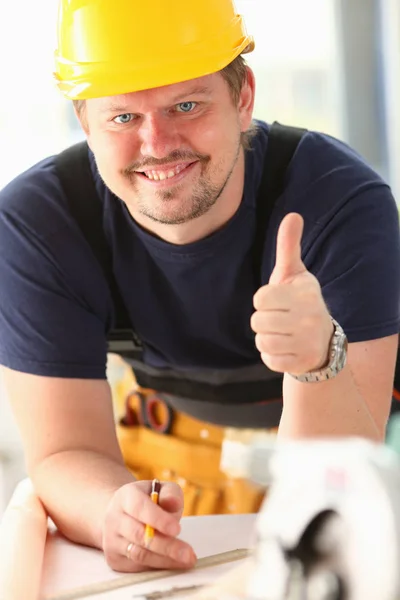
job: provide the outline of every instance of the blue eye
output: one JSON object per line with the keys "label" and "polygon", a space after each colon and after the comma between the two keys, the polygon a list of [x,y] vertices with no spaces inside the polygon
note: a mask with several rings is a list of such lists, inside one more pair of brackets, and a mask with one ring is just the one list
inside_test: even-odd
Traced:
{"label": "blue eye", "polygon": [[194,109],[197,104],[196,102],[184,102],[177,105],[177,108],[179,112],[189,113],[190,112]]}
{"label": "blue eye", "polygon": [[119,115],[113,119],[113,121],[119,124],[126,124],[132,121],[134,117],[135,116],[131,113],[124,113],[126,114]]}

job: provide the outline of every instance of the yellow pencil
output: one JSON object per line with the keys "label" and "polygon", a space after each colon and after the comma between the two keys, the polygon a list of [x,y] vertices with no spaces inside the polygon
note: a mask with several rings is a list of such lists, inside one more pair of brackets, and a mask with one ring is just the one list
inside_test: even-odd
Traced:
{"label": "yellow pencil", "polygon": [[[158,504],[160,488],[161,486],[160,482],[156,479],[152,480],[151,496],[151,500],[156,504]],[[146,549],[149,547],[154,536],[154,528],[146,523],[144,541]]]}

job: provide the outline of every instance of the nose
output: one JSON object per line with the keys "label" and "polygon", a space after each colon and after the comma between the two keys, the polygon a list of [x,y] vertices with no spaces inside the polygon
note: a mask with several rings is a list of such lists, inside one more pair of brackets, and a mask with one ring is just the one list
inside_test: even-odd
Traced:
{"label": "nose", "polygon": [[143,121],[139,129],[139,134],[141,142],[141,152],[143,156],[150,156],[156,158],[161,159],[169,155],[179,147],[179,135],[175,124],[159,115],[147,116]]}

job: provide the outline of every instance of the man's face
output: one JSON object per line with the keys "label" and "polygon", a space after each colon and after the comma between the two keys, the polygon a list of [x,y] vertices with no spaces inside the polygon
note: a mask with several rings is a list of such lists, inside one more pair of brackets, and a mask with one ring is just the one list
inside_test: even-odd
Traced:
{"label": "man's face", "polygon": [[155,222],[167,224],[178,224],[187,222],[204,214],[213,206],[228,185],[237,164],[241,149],[241,133],[247,129],[251,122],[253,91],[251,84],[245,84],[238,105],[234,104],[228,85],[219,72],[205,77],[160,88],[87,101],[82,121],[101,176],[108,187],[126,203],[132,215],[139,213]]}

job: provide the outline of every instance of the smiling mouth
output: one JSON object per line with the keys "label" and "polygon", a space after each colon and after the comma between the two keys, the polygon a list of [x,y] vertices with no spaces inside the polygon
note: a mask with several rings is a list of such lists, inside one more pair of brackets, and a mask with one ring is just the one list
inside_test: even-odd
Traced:
{"label": "smiling mouth", "polygon": [[196,163],[194,162],[190,162],[192,163],[180,164],[177,165],[172,168],[158,169],[151,169],[140,171],[136,171],[136,174],[145,178],[151,181],[164,181],[176,178],[179,174],[184,172],[190,167]]}

